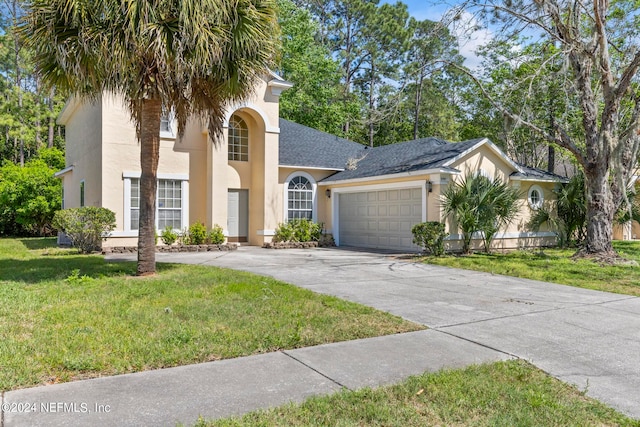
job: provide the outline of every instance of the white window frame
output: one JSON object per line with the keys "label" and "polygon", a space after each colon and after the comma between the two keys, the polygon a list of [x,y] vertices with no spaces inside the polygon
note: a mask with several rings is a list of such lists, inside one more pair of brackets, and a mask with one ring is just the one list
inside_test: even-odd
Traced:
{"label": "white window frame", "polygon": [[[161,115],[160,138],[175,139],[176,135],[176,126],[175,115],[173,111],[165,111],[163,107],[163,111]],[[162,123],[163,121],[167,122],[169,130],[162,130]]]}
{"label": "white window frame", "polygon": [[289,199],[289,185],[291,181],[295,178],[299,177],[303,177],[307,179],[311,184],[312,188],[312,216],[311,220],[317,223],[317,183],[315,179],[309,174],[303,171],[297,171],[292,173],[288,176],[284,182],[284,209],[283,216],[284,222],[288,222],[288,215],[289,211],[288,207]]}
{"label": "white window frame", "polygon": [[[124,217],[123,232],[116,231],[111,234],[114,237],[132,237],[138,235],[138,230],[131,230],[131,179],[140,179],[142,173],[138,172],[123,172],[124,189],[123,194],[124,198],[123,203]],[[183,228],[189,226],[189,186],[188,175],[184,174],[158,174],[157,180],[168,180],[181,181],[181,197],[182,195],[181,221]],[[156,206],[156,213],[155,226],[156,230],[160,232],[158,228],[158,206]]]}
{"label": "white window frame", "polygon": [[[250,158],[249,153],[249,128],[247,122],[243,118],[235,114],[230,117],[227,131],[228,133],[227,138],[228,160],[233,161],[248,162]],[[243,159],[242,147],[244,146],[243,142],[244,138],[242,135],[239,136],[240,140],[240,144],[231,143],[232,135],[231,136],[232,124],[235,121],[240,121],[244,124],[244,128],[247,134],[246,137],[246,159]],[[239,147],[240,152],[232,151],[232,147]],[[234,133],[234,137],[236,136]]]}
{"label": "white window frame", "polygon": [[[542,206],[544,202],[544,192],[542,188],[537,185],[533,185],[529,188],[527,197],[528,203],[531,209],[536,210],[540,209]],[[534,191],[538,193],[540,199],[536,202],[533,201],[532,196],[532,195]]]}
{"label": "white window frame", "polygon": [[84,207],[86,204],[86,185],[85,180],[81,180],[80,183],[80,191],[79,196],[80,194],[79,205],[80,207]]}

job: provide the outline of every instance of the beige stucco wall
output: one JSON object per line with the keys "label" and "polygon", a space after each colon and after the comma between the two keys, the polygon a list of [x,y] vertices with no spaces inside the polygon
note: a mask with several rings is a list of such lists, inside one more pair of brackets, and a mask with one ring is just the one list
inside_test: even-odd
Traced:
{"label": "beige stucco wall", "polygon": [[[104,95],[102,103],[102,162],[103,168],[102,205],[116,212],[117,231],[124,231],[124,184],[123,173],[141,173],[140,160],[140,146],[136,136],[135,127],[131,120],[130,115],[121,97],[113,95]],[[178,144],[176,138],[161,138],[158,171],[158,176],[188,175],[190,167],[189,162],[189,152],[174,149]]]}
{"label": "beige stucco wall", "polygon": [[81,104],[72,100],[67,106],[71,111],[67,111],[68,119],[65,123],[66,146],[65,155],[67,167],[73,166],[73,170],[62,177],[65,197],[64,204],[65,208],[80,207],[80,182],[85,181],[85,206],[101,206],[102,201],[101,194],[102,177],[101,173],[102,169],[100,155],[100,140],[102,136],[102,129],[100,125],[100,118],[102,111],[101,102]]}
{"label": "beige stucco wall", "polygon": [[228,161],[228,127],[224,127],[222,137],[214,144],[207,144],[206,151],[207,194],[203,194],[207,216],[207,225],[220,224],[226,231],[228,210],[228,189],[241,189],[248,190],[249,199],[248,232],[248,244],[261,245],[270,239],[278,223],[282,221],[282,217],[279,213],[278,206],[282,201],[278,193],[279,109],[278,103],[279,97],[273,95],[266,81],[260,80],[257,85],[254,94],[245,102],[228,108],[226,124],[232,115],[236,114],[246,122],[249,132],[249,161]]}

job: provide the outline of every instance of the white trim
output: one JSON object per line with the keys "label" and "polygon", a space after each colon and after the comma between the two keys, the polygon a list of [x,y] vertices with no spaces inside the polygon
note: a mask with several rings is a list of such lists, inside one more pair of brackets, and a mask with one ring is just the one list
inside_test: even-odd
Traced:
{"label": "white trim", "polygon": [[74,165],[71,165],[55,173],[54,172],[54,177],[59,178],[66,174],[67,173],[73,171],[74,167]]}
{"label": "white trim", "polygon": [[[163,131],[161,128],[160,132],[160,135],[159,135],[161,139],[176,139],[176,133],[177,126],[174,110],[170,111],[167,118],[169,123],[169,131]],[[162,118],[161,116],[161,120],[162,122]]]}
{"label": "white trim", "polygon": [[86,193],[86,184],[85,179],[81,179],[79,183],[79,205],[77,206],[82,207],[87,206]]}
{"label": "white trim", "polygon": [[[544,193],[543,189],[539,186],[534,184],[530,186],[527,192],[527,199],[529,206],[532,210],[537,210],[541,208],[545,200]],[[531,196],[533,191],[537,191],[539,195],[540,200],[536,203],[533,203]]]}
{"label": "white trim", "polygon": [[459,175],[461,172],[456,170],[446,169],[428,169],[416,171],[404,172],[395,174],[383,175],[377,175],[368,177],[347,179],[341,180],[326,181],[326,179],[320,182],[319,185],[326,186],[339,184],[362,183],[392,179],[410,177],[415,177],[424,175],[439,174]]}
{"label": "white trim", "polygon": [[250,109],[256,112],[261,118],[264,124],[266,133],[274,133],[279,134],[281,129],[277,126],[272,126],[269,121],[268,116],[261,108],[252,103],[246,102],[242,102],[234,105],[228,110],[225,116],[223,124],[223,128],[228,128],[230,119],[233,114],[240,110],[245,109]]}
{"label": "white trim", "polygon": [[[187,174],[162,173],[157,173],[157,179],[170,180],[174,180],[189,181],[189,175]],[[123,171],[122,175],[123,179],[132,178],[141,178],[141,172]]]}
{"label": "white trim", "polygon": [[279,164],[278,167],[280,168],[301,169],[316,170],[337,171],[343,171],[346,169],[342,168],[343,169],[337,168],[317,167],[303,166],[295,166]]}
{"label": "white trim", "polygon": [[124,188],[123,192],[124,196],[124,203],[123,207],[124,211],[123,226],[123,233],[137,232],[137,230],[131,230],[131,179],[138,179],[135,177],[123,177]]}
{"label": "white trim", "polygon": [[275,230],[271,229],[266,229],[268,230],[257,230],[256,234],[262,236],[274,236],[275,234]]}
{"label": "white trim", "polygon": [[112,231],[109,236],[110,238],[113,237],[117,238],[126,237],[136,237],[140,236],[138,230],[126,230],[124,231]]}
{"label": "white trim", "polygon": [[451,166],[451,165],[467,155],[476,150],[483,145],[487,145],[490,149],[504,161],[520,173],[524,173],[521,167],[508,157],[494,144],[487,138],[484,138],[466,150],[448,161],[443,166]]}
{"label": "white trim", "polygon": [[62,125],[66,125],[71,117],[79,106],[82,104],[77,96],[71,96],[67,101],[58,115],[56,121],[57,124]]}
{"label": "white trim", "polygon": [[312,221],[317,222],[317,203],[318,185],[315,179],[311,175],[306,172],[302,171],[294,171],[285,179],[284,184],[284,203],[283,222],[286,222],[288,219],[288,187],[291,180],[298,176],[301,176],[307,179],[311,183],[312,187]]}
{"label": "white trim", "polygon": [[347,193],[352,192],[373,191],[391,189],[396,189],[411,188],[424,187],[426,180],[415,180],[411,181],[406,181],[390,183],[375,184],[369,185],[352,186],[348,187],[338,187],[332,188],[332,193]]}
{"label": "white trim", "polygon": [[[136,172],[123,172],[123,182],[124,186],[123,190],[124,200],[123,207],[124,211],[123,220],[123,230],[117,233],[125,233],[120,237],[132,237],[127,233],[133,233],[137,236],[138,230],[131,230],[131,179],[140,179],[140,173]],[[188,179],[183,179],[180,177],[188,177],[188,175],[180,174],[159,174],[157,179],[181,181],[181,220],[182,228],[189,226],[189,184]],[[155,228],[158,232],[163,231],[158,228],[159,217],[158,212],[159,208],[156,204]]]}
{"label": "white trim", "polygon": [[534,182],[559,183],[557,182],[563,183],[567,183],[568,181],[567,179],[563,179],[561,178],[557,179],[547,178],[522,177],[521,177],[516,176],[512,177],[509,177],[509,180],[513,181]]}
{"label": "white trim", "polygon": [[268,82],[267,85],[271,90],[272,95],[276,96],[280,96],[283,92],[293,87],[295,85],[289,82],[282,79],[275,79]]}
{"label": "white trim", "polygon": [[[181,218],[182,227],[189,227],[189,184],[188,180],[181,180],[181,213],[182,213]],[[157,223],[156,226],[157,229]]]}
{"label": "white trim", "polygon": [[[525,238],[538,238],[553,237],[557,237],[557,233],[549,231],[539,231],[537,232],[508,232],[496,233],[494,239],[502,239]],[[451,234],[444,239],[446,240],[463,240],[463,234]],[[472,235],[472,239],[481,239],[482,235],[481,232],[474,232]]]}
{"label": "white trim", "polygon": [[394,189],[421,188],[422,190],[421,196],[422,198],[421,204],[422,212],[421,216],[423,221],[426,221],[427,215],[427,203],[426,180],[421,180],[417,181],[409,181],[390,183],[368,185],[364,185],[349,187],[343,187],[331,188],[332,195],[331,200],[331,207],[333,222],[332,230],[336,233],[332,232],[336,246],[340,246],[340,234],[339,211],[339,195],[343,193],[348,193]]}

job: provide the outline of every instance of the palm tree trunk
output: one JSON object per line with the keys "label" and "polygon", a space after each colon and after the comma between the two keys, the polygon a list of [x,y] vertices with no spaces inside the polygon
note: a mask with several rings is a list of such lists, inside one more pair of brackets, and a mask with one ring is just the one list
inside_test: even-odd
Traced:
{"label": "palm tree trunk", "polygon": [[140,146],[141,150],[140,208],[137,275],[148,275],[155,274],[156,269],[155,262],[155,234],[156,228],[155,224],[157,179],[157,171],[159,158],[160,140],[160,125],[162,109],[161,99],[146,99],[141,102]]}

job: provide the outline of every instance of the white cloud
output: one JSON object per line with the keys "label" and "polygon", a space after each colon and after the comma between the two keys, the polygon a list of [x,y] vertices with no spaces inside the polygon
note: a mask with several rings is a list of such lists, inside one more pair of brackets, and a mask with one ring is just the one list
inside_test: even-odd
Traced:
{"label": "white cloud", "polygon": [[449,25],[450,31],[458,38],[459,48],[459,52],[465,59],[465,65],[472,70],[478,70],[481,65],[481,60],[476,53],[477,49],[491,41],[494,37],[492,31],[483,27],[475,17],[470,13],[466,11],[462,11],[457,19]]}

